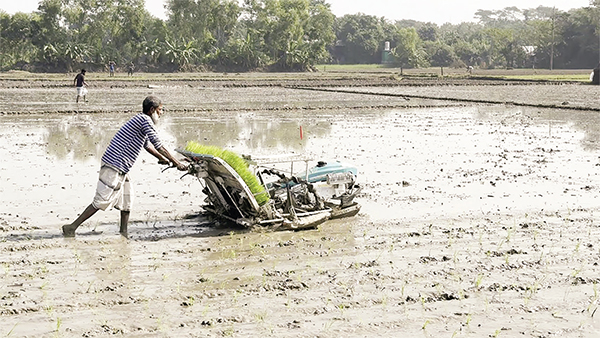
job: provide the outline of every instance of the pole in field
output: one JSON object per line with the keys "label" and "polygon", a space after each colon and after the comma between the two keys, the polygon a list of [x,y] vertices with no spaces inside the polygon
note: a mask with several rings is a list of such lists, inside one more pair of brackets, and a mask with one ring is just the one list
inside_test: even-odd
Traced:
{"label": "pole in field", "polygon": [[301,125],[299,131],[300,137],[301,141],[303,138],[303,130]]}

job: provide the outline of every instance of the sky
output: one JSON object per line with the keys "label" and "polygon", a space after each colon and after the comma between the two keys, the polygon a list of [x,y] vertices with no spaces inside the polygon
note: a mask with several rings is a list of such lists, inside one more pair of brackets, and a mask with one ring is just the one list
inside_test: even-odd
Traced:
{"label": "sky", "polygon": [[[589,5],[589,0],[495,0],[489,1],[459,0],[349,0],[326,0],[331,6],[333,14],[337,16],[360,13],[382,17],[392,20],[399,20],[408,19],[425,22],[432,22],[439,25],[447,23],[475,22],[474,15],[478,9],[491,10],[497,10],[514,6],[520,9],[536,8],[541,5],[548,7],[553,7],[565,11],[574,8],[581,8]],[[37,10],[39,0],[0,0],[0,9],[12,14],[16,12],[24,12],[28,13]],[[165,20],[164,6],[165,0],[146,0],[146,7],[150,13]]]}

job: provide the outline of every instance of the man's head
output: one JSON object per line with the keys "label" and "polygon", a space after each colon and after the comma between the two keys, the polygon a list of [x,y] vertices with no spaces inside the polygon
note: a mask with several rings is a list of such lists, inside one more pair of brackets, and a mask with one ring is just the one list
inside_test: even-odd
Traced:
{"label": "man's head", "polygon": [[86,73],[86,70],[85,69],[81,69],[81,73],[84,74]]}
{"label": "man's head", "polygon": [[151,117],[155,125],[156,123],[157,125],[161,112],[162,114],[162,103],[160,99],[158,97],[154,96],[147,96],[143,102],[143,113]]}

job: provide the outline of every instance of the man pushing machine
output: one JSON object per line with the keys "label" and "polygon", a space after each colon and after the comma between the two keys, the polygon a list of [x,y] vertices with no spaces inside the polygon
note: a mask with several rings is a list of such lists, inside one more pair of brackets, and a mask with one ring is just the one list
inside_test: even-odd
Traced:
{"label": "man pushing machine", "polygon": [[127,236],[127,228],[132,202],[132,189],[128,172],[135,162],[142,148],[157,158],[160,164],[171,164],[181,171],[187,170],[188,166],[175,159],[163,146],[154,127],[162,113],[162,105],[161,100],[154,96],[147,96],[143,102],[142,113],[137,114],[122,126],[110,142],[101,160],[101,166],[95,195],[93,201],[73,223],[62,226],[63,236],[68,237],[74,237],[76,229],[99,210],[106,210],[114,207],[120,210],[120,232],[123,236]]}

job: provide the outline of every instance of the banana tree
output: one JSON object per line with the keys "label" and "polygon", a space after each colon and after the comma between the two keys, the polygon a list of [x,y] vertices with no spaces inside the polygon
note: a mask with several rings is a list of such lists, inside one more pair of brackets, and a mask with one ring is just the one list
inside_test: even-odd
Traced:
{"label": "banana tree", "polygon": [[165,54],[169,57],[169,61],[177,65],[179,70],[183,70],[187,68],[189,64],[195,61],[198,57],[199,51],[196,47],[196,40],[184,41],[183,39],[170,42],[171,41],[166,41],[166,50]]}

